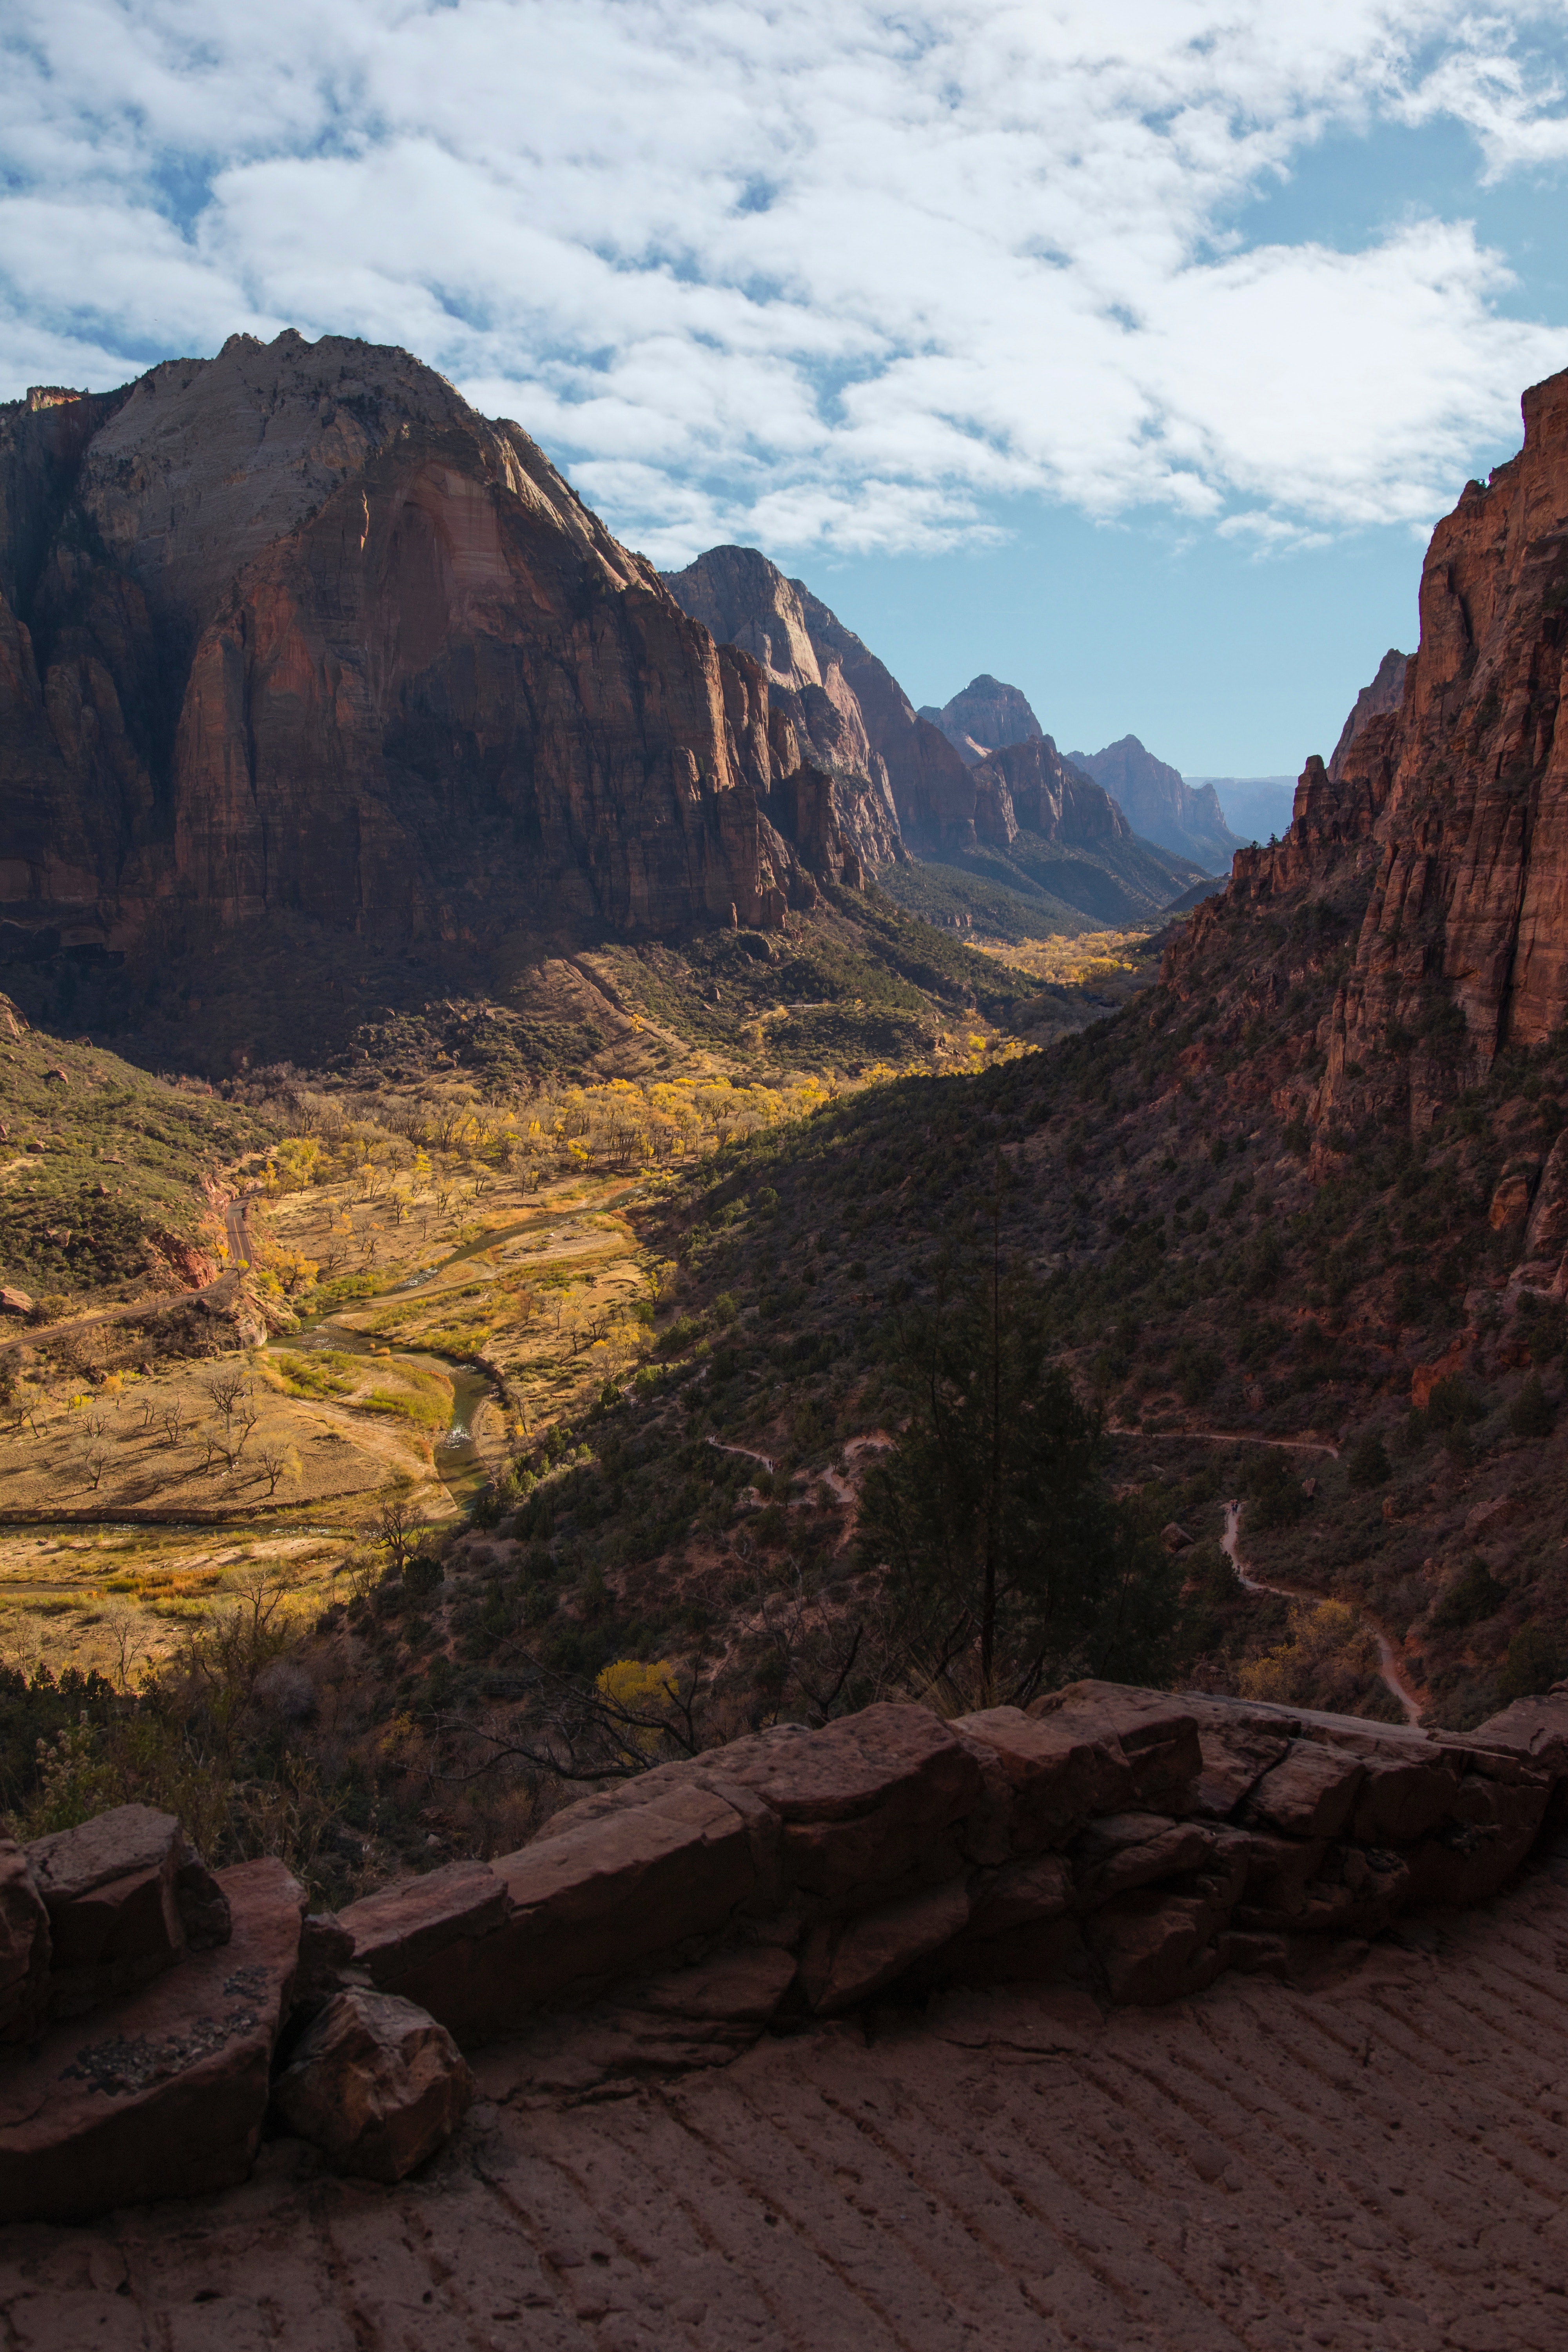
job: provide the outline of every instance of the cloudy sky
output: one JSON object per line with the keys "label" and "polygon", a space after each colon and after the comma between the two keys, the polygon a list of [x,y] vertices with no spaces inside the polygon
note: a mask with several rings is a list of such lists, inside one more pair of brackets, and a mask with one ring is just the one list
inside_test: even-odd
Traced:
{"label": "cloudy sky", "polygon": [[212,352],[231,331],[353,333],[403,343],[540,438],[621,536],[668,564],[730,538],[759,545],[808,581],[889,660],[917,700],[942,700],[981,667],[1020,682],[1064,747],[1091,749],[1131,728],[1190,772],[1269,773],[1330,746],[1347,702],[1390,642],[1411,645],[1421,544],[1466,480],[1516,447],[1521,388],[1568,362],[1568,6],[1353,0],[962,0],[896,10],[844,0],[8,0],[0,22],[0,398],[43,380],[106,386],[167,355]]}

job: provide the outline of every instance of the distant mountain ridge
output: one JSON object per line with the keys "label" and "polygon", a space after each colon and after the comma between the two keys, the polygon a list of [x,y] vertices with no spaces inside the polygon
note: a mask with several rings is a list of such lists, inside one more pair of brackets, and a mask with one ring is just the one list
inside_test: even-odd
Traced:
{"label": "distant mountain ridge", "polygon": [[1213,785],[1193,788],[1176,769],[1152,756],[1136,736],[1130,734],[1094,754],[1070,753],[1070,760],[1110,791],[1127,814],[1135,830],[1151,841],[1195,860],[1209,873],[1226,871],[1240,841],[1228,827]]}
{"label": "distant mountain ridge", "polygon": [[[1062,757],[1017,688],[982,675],[933,719],[915,709],[887,668],[803,582],[787,577],[757,550],[723,545],[661,580],[684,612],[705,625],[726,650],[735,649],[761,664],[777,723],[794,727],[811,759],[832,773],[844,812],[879,805],[894,818],[899,838],[869,855],[846,814],[839,820],[894,897],[904,845],[931,864],[1002,884],[1049,922],[1081,917],[1117,925],[1150,920],[1198,877],[1202,868],[1140,839],[1105,790]],[[964,720],[1008,739],[993,747],[964,730]]]}

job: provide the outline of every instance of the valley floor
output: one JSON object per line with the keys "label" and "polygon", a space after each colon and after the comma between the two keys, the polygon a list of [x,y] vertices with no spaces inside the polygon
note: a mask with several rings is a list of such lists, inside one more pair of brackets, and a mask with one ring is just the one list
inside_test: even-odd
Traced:
{"label": "valley floor", "polygon": [[205,2200],[125,2211],[89,2229],[0,2231],[0,2315],[18,2352],[90,2343],[111,2352],[421,2347],[421,2352],[662,2352],[789,2347],[789,2352],[1549,2352],[1563,2342],[1568,2027],[1560,1991],[1568,1921],[1568,1864],[1558,1859],[1480,1911],[1411,1923],[1375,1947],[1332,1947],[1314,1985],[1226,1978],[1200,1999],[1166,2011],[1100,2013],[1087,1998],[1017,1989],[947,1995],[923,2015],[889,2011],[765,2043],[725,2070],[614,2086],[581,2100],[539,2093],[526,2042],[480,2053],[480,2096],[458,2140],[419,2177],[390,2190],[326,2177],[302,2142],[273,2141],[249,2187]]}

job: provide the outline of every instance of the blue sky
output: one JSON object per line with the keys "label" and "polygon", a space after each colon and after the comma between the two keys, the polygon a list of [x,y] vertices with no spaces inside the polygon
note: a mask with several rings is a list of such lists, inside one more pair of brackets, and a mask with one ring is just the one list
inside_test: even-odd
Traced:
{"label": "blue sky", "polygon": [[1370,0],[967,0],[894,10],[841,0],[10,0],[0,25],[0,397],[38,380],[106,385],[166,355],[214,352],[230,331],[349,332],[402,343],[534,433],[623,538],[671,564],[721,539],[756,543],[811,584],[887,659],[917,701],[941,701],[983,667],[1020,684],[1063,747],[1092,749],[1130,729],[1189,773],[1271,774],[1330,748],[1348,704],[1390,643],[1412,646],[1421,546],[1462,485],[1516,447],[1521,389],[1568,362],[1568,1],[1488,7]]}

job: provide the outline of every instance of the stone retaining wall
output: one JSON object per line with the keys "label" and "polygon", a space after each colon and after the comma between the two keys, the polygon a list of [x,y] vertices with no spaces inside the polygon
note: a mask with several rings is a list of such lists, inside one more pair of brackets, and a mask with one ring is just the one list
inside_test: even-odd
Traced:
{"label": "stone retaining wall", "polygon": [[[1405,1909],[1483,1901],[1519,1869],[1568,1784],[1568,1695],[1522,1703],[1463,1738],[1218,1698],[1080,1683],[1021,1710],[1004,1706],[947,1723],[920,1706],[880,1704],[816,1732],[786,1725],[580,1800],[519,1853],[395,1883],[331,1918],[304,1919],[301,1892],[278,1864],[250,1864],[207,1879],[167,1818],[133,1807],[26,1852],[0,1850],[0,2033],[17,2045],[0,2060],[0,2210],[15,2218],[73,2218],[125,2199],[183,2193],[244,2177],[266,2121],[271,2059],[275,2116],[335,2116],[332,2160],[382,2178],[421,2159],[458,2118],[471,2084],[457,2049],[538,2027],[543,2013],[596,2009],[619,2067],[722,2061],[773,2024],[842,2014],[879,1995],[915,2000],[942,1983],[1054,1982],[1110,2004],[1155,2004],[1199,1992],[1226,1968],[1291,1974],[1323,1937],[1370,1938]],[[135,1869],[113,1881],[117,1822]],[[221,1905],[232,1915],[232,1943],[212,1949]],[[83,1985],[112,1996],[82,2018]]]}

